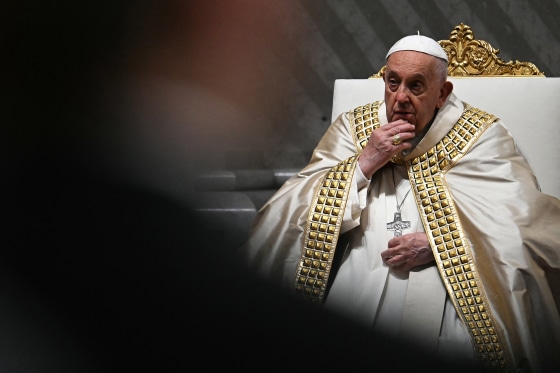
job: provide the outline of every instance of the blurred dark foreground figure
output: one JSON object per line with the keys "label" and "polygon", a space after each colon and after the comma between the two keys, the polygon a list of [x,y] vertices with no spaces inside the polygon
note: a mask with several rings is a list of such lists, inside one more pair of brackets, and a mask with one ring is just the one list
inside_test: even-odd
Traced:
{"label": "blurred dark foreground figure", "polygon": [[[256,1],[215,2],[131,1],[94,2],[76,5],[68,0],[49,3],[28,1],[10,5],[5,11],[2,34],[6,48],[3,82],[4,93],[2,131],[2,245],[0,261],[0,372],[120,372],[140,369],[162,372],[185,371],[201,365],[207,369],[217,368],[276,371],[339,371],[373,367],[387,371],[446,368],[428,358],[418,356],[404,343],[393,343],[387,337],[380,340],[349,322],[295,300],[241,270],[233,249],[205,234],[211,222],[201,221],[190,208],[189,185],[192,170],[188,161],[198,156],[200,131],[217,131],[188,108],[214,107],[217,102],[228,102],[213,112],[219,123],[243,104],[230,100],[241,93],[216,90],[222,81],[205,81],[204,66],[216,59],[199,53],[208,38],[216,48],[243,14],[263,12]],[[161,106],[159,87],[171,96],[169,87],[184,87],[171,106]],[[302,338],[300,332],[309,319],[318,320],[321,327]],[[211,20],[231,19],[217,35],[205,33],[216,25]],[[242,61],[228,60],[228,66],[243,66]],[[170,112],[170,108],[182,108],[182,112]],[[325,355],[330,363],[319,363]],[[151,101],[153,106],[137,104]]]}

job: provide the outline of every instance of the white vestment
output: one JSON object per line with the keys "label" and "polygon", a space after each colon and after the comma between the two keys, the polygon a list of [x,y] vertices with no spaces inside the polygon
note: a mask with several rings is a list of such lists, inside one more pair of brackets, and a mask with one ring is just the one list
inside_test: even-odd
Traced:
{"label": "white vestment", "polygon": [[[367,185],[359,191],[361,197],[367,199],[360,204],[366,207],[361,211],[359,219],[352,220],[350,210],[345,214],[345,229],[355,226],[350,243],[351,250],[347,250],[325,302],[325,307],[361,323],[384,335],[401,338],[406,341],[414,341],[429,353],[435,354],[441,352],[443,357],[456,360],[462,358],[472,361],[473,357],[470,339],[467,330],[458,317],[448,297],[437,270],[433,264],[406,273],[391,269],[381,260],[381,252],[387,249],[387,243],[394,235],[394,231],[387,230],[387,223],[392,222],[397,208],[397,201],[401,204],[402,220],[410,222],[410,228],[402,230],[402,234],[424,231],[414,199],[410,194],[410,185],[405,167],[396,165],[393,170],[389,166],[376,173],[371,183],[354,181],[354,188],[358,184]],[[363,177],[357,169],[357,178]],[[372,189],[366,194],[368,186]],[[398,190],[395,195],[395,184]]]}
{"label": "white vestment", "polygon": [[[380,332],[418,342],[419,347],[453,359],[469,359],[480,353],[512,370],[542,371],[560,366],[560,356],[557,352],[560,337],[560,200],[540,192],[535,176],[504,124],[498,119],[481,126],[462,126],[463,113],[469,113],[469,106],[451,94],[423,138],[403,159],[407,162],[408,176],[404,166],[394,166],[394,180],[390,167],[382,168],[367,181],[358,167],[348,168],[351,182],[349,190],[344,192],[344,218],[342,224],[336,223],[335,233],[351,232],[350,243],[345,250],[340,267],[331,274],[332,286],[326,292],[325,307],[335,310]],[[335,166],[341,162],[356,162],[358,136],[353,130],[364,110],[358,109],[341,115],[333,122],[315,149],[308,165],[285,183],[258,212],[248,241],[241,250],[250,266],[262,276],[280,283],[290,290],[295,288],[296,272],[300,270],[307,247],[312,204]],[[430,229],[430,244],[437,263],[412,270],[409,275],[396,273],[384,265],[380,255],[394,231],[387,231],[387,223],[393,221],[398,199],[400,203],[412,185],[407,180],[416,171],[414,182],[421,182],[422,173],[429,173],[432,166],[410,163],[414,161],[427,162],[440,154],[442,171],[437,176],[443,184],[435,189],[433,197],[411,192],[402,206],[402,218],[411,224],[402,234]],[[387,124],[385,107],[382,102],[378,110],[374,110],[380,125]],[[452,224],[453,235],[441,233],[440,224]],[[445,200],[453,205],[443,208],[440,202]],[[429,167],[424,171],[413,167]]]}

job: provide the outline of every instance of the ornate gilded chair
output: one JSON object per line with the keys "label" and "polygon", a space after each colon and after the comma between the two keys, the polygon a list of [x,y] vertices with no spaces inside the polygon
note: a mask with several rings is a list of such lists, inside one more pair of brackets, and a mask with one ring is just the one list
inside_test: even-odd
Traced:
{"label": "ornate gilded chair", "polygon": [[[560,173],[557,168],[560,163],[560,150],[557,146],[560,142],[560,103],[560,78],[547,77],[533,63],[514,61],[505,62],[498,57],[499,51],[483,40],[476,40],[470,26],[460,24],[453,29],[448,40],[439,40],[440,44],[448,54],[449,60],[448,71],[449,79],[454,85],[454,93],[462,100],[491,113],[501,118],[514,137],[518,147],[533,168],[542,190],[546,193],[560,198]],[[379,72],[366,79],[339,79],[335,81],[332,116],[333,120],[341,113],[383,97],[384,85],[381,75],[385,67],[382,67]]]}

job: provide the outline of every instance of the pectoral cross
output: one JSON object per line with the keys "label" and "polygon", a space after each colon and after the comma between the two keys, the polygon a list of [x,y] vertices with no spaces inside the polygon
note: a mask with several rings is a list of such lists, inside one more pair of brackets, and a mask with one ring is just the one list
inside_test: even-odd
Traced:
{"label": "pectoral cross", "polygon": [[401,213],[402,212],[398,211],[394,213],[394,218],[393,222],[391,222],[387,223],[387,230],[393,230],[394,232],[394,237],[398,237],[402,236],[402,229],[406,229],[411,227],[411,222],[409,221],[403,221],[401,218]]}

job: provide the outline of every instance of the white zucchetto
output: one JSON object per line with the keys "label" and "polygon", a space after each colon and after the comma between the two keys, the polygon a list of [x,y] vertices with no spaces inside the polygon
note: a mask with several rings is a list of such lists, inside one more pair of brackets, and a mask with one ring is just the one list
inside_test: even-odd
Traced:
{"label": "white zucchetto", "polygon": [[448,61],[448,57],[446,53],[442,47],[434,40],[428,37],[420,35],[410,35],[405,37],[404,37],[398,41],[391,47],[386,56],[386,60],[392,53],[399,51],[415,51],[431,55]]}

